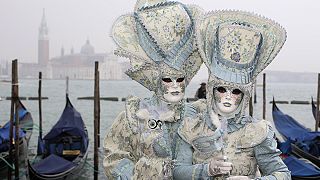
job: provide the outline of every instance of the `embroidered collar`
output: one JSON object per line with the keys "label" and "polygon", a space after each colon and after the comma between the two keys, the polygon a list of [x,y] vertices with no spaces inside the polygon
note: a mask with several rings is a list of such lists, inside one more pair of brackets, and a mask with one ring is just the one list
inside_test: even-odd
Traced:
{"label": "embroidered collar", "polygon": [[242,116],[240,121],[238,122],[240,123],[237,123],[235,118],[228,119],[227,122],[228,120],[227,132],[230,133],[234,132],[240,129],[246,125],[247,123],[252,122],[252,117],[248,116]]}
{"label": "embroidered collar", "polygon": [[[246,125],[248,123],[253,121],[253,118],[249,116],[242,116],[240,122],[239,120],[238,124],[235,118],[226,119],[228,120],[222,118],[224,117],[219,116],[220,122],[227,121],[227,128],[226,128],[228,133],[231,133],[236,131],[240,129]],[[206,123],[211,130],[215,131],[216,129],[215,125],[213,125],[213,124],[208,113],[205,113],[203,116],[204,119]],[[222,128],[224,129],[223,126]]]}
{"label": "embroidered collar", "polygon": [[149,113],[151,119],[155,119],[167,122],[175,122],[181,119],[181,114],[183,114],[184,110],[184,100],[183,100],[179,103],[171,104],[163,101],[158,98],[155,95],[150,98],[147,98],[141,101],[140,104],[140,108],[138,109],[147,109],[147,110]]}

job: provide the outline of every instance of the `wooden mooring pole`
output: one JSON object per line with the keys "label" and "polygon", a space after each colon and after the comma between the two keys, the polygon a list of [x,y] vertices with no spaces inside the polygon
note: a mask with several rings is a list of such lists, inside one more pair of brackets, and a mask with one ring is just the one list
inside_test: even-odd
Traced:
{"label": "wooden mooring pole", "polygon": [[318,81],[317,96],[317,104],[316,108],[317,107],[316,115],[317,119],[316,117],[316,123],[315,130],[318,131],[318,128],[320,120],[320,107],[319,109],[320,101],[319,103],[320,99],[320,73],[318,73]]}
{"label": "wooden mooring pole", "polygon": [[100,138],[98,133],[100,132],[99,129],[100,129],[99,125],[100,113],[100,101],[99,82],[99,63],[97,62],[95,62],[95,72],[94,91],[94,180],[97,180],[98,178],[99,167],[98,150],[98,146],[99,140]]}
{"label": "wooden mooring pole", "polygon": [[[16,59],[12,61],[12,84],[11,101],[11,105],[10,126],[10,132],[9,139],[10,137],[9,156],[9,164],[13,166],[14,163],[15,179],[19,179],[19,143],[20,145],[19,136],[19,121],[18,102],[18,98],[19,94],[18,89],[18,63],[17,59]],[[8,167],[8,179],[12,179],[12,171],[11,167]],[[15,124],[15,136],[13,136],[13,127]],[[13,155],[13,149],[14,151],[14,158]]]}
{"label": "wooden mooring pole", "polygon": [[67,75],[66,80],[66,97],[69,97],[69,78]]}
{"label": "wooden mooring pole", "polygon": [[39,106],[39,138],[42,139],[42,96],[41,92],[42,84],[42,72],[39,72],[39,85],[38,90]]}
{"label": "wooden mooring pole", "polygon": [[13,140],[14,139],[13,132],[15,108],[16,99],[17,95],[17,73],[17,59],[16,59],[12,61],[12,78],[11,97],[11,105],[10,120],[9,139],[9,156],[8,163],[12,166],[10,167],[8,167],[8,180],[11,180],[12,178],[12,170],[14,157],[13,156],[14,143]]}
{"label": "wooden mooring pole", "polygon": [[18,85],[18,61],[16,60],[14,60],[14,64],[15,72],[14,70],[15,75],[14,92],[15,110],[15,162],[15,179],[19,179],[19,154],[20,148],[19,150],[20,140],[19,134],[20,124],[19,120],[18,103],[19,92]]}
{"label": "wooden mooring pole", "polygon": [[266,119],[266,73],[263,73],[263,119]]}
{"label": "wooden mooring pole", "polygon": [[100,111],[101,113],[100,108],[101,108],[100,103],[100,84],[99,82],[100,78],[100,74],[98,70],[97,78],[98,76],[97,80],[98,79],[97,85],[98,95],[98,116],[97,114],[98,118],[97,117],[98,121],[98,130],[97,128],[98,132],[97,134],[98,138],[98,148],[100,148]]}

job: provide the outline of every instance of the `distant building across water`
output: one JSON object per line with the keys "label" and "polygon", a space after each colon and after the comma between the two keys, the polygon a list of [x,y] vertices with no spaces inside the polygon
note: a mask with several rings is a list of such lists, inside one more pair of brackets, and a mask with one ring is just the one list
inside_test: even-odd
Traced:
{"label": "distant building across water", "polygon": [[[99,62],[100,79],[111,79],[113,80],[126,79],[128,78],[124,73],[125,69],[128,68],[129,63],[125,61],[121,62],[120,63],[119,58],[111,53],[96,53],[93,46],[90,43],[88,38],[85,43],[81,48],[80,52],[75,53],[73,48],[71,49],[69,54],[65,53],[65,50],[62,46],[60,56],[52,57],[54,58],[49,59],[49,39],[48,28],[45,16],[45,12],[43,10],[43,14],[39,29],[38,44],[38,63],[19,63],[19,78],[37,78],[40,71],[43,73],[43,77],[49,79],[63,79],[67,76],[71,79],[94,79],[94,62],[97,61]],[[0,65],[0,75],[4,76],[9,74],[11,72],[10,67],[10,63],[8,68],[8,66],[5,68]]]}

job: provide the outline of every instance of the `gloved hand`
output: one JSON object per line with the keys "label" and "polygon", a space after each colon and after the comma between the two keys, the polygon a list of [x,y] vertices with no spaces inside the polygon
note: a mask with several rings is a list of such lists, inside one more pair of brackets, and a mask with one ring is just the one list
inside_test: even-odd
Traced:
{"label": "gloved hand", "polygon": [[232,176],[230,177],[229,177],[225,180],[250,180],[252,179],[247,176]]}
{"label": "gloved hand", "polygon": [[227,175],[231,173],[232,167],[232,163],[230,162],[225,162],[225,159],[223,157],[219,156],[214,158],[210,161],[209,166],[208,175],[210,176]]}

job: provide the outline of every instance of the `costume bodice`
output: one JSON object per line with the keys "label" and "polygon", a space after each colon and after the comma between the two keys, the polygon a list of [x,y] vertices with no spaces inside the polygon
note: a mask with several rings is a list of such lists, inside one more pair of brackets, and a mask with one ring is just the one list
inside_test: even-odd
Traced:
{"label": "costume bodice", "polygon": [[156,96],[149,99],[140,99],[136,97],[130,97],[127,101],[126,107],[127,111],[127,119],[135,133],[138,141],[139,146],[140,156],[153,157],[153,156],[157,157],[166,158],[172,159],[172,156],[174,156],[175,145],[175,141],[178,136],[177,134],[177,130],[181,121],[181,114],[183,110],[182,104],[174,106],[165,104],[164,103],[160,104],[155,100]]}
{"label": "costume bodice", "polygon": [[[237,176],[235,175],[249,176],[250,178],[254,178],[256,173],[257,167],[257,161],[254,155],[254,147],[241,147],[239,139],[242,137],[246,127],[242,128],[237,131],[227,134],[224,140],[225,147],[217,151],[218,149],[207,152],[203,152],[203,148],[200,146],[206,146],[206,142],[201,143],[197,143],[198,148],[194,151],[193,158],[193,164],[200,164],[204,162],[209,162],[212,157],[223,156],[224,153],[228,158],[227,162],[232,162],[233,166],[231,173],[231,175]],[[211,138],[207,137],[208,141]],[[196,142],[198,141],[193,141]]]}
{"label": "costume bodice", "polygon": [[233,163],[233,169],[230,175],[237,176],[235,175],[248,176],[252,178],[256,177],[257,165],[257,157],[255,157],[255,148],[266,139],[269,131],[268,124],[265,120],[253,122],[251,117],[244,117],[242,124],[237,124],[237,125],[230,123],[225,131],[224,130],[217,128],[212,124],[210,119],[206,112],[204,111],[185,118],[179,129],[179,135],[187,142],[193,146],[193,160],[192,164],[198,164],[207,163],[214,157],[226,155],[229,159],[226,161]]}

